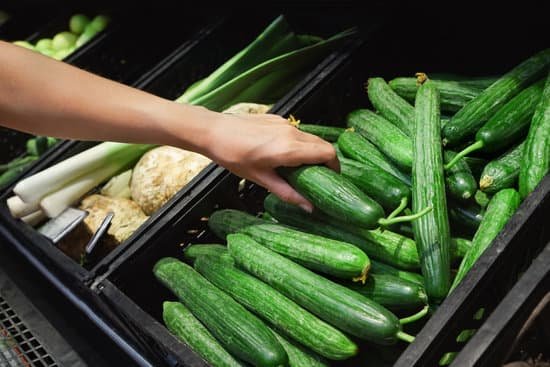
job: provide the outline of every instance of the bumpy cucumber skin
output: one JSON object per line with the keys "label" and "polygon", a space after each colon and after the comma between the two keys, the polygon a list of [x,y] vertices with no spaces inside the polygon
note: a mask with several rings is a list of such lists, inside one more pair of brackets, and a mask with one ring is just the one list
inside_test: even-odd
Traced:
{"label": "bumpy cucumber skin", "polygon": [[516,185],[520,170],[520,168],[525,142],[522,142],[508,151],[498,158],[488,163],[484,168],[481,174],[479,187],[481,191],[489,194],[493,194],[505,188],[511,188]]}
{"label": "bumpy cucumber skin", "polygon": [[301,123],[296,126],[301,131],[315,135],[327,141],[332,142],[336,142],[341,133],[346,129],[338,127],[321,125],[309,124],[301,124]]}

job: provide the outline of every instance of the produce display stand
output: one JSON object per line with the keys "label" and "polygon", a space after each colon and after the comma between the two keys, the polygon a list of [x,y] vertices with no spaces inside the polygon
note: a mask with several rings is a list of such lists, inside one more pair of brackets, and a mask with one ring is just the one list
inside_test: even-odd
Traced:
{"label": "produce display stand", "polygon": [[[143,348],[169,361],[176,360],[183,365],[195,365],[196,355],[173,337],[162,324],[161,303],[175,297],[153,277],[152,268],[156,261],[165,256],[182,257],[182,251],[189,243],[211,243],[220,241],[206,227],[206,219],[215,210],[223,208],[235,208],[257,215],[263,210],[262,201],[267,192],[251,184],[243,186],[239,179],[219,168],[197,185],[194,196],[189,196],[171,210],[177,210],[155,235],[146,234],[135,241],[131,247],[111,264],[108,271],[94,283],[94,287],[132,332]],[[526,200],[459,286],[445,300],[425,324],[420,323],[415,341],[407,347],[401,342],[397,347],[398,351],[386,361],[395,366],[436,366],[445,354],[459,351],[465,345],[455,340],[464,329],[476,329],[481,326],[542,248],[550,239],[550,230],[544,226],[550,209],[550,174]],[[507,50],[508,58],[503,60],[498,52],[491,55],[489,50],[483,50],[483,44],[469,43],[469,47],[483,56],[465,64],[463,59],[454,58],[452,46],[420,50],[415,44],[408,44],[387,29],[382,29],[380,38],[373,37],[361,47],[350,49],[348,55],[342,54],[314,78],[290,100],[275,111],[284,116],[293,115],[305,123],[319,123],[329,125],[342,125],[347,113],[356,108],[369,106],[363,83],[371,76],[381,76],[388,79],[399,76],[412,75],[417,71],[447,72],[471,75],[484,75],[503,72],[542,47],[541,44],[525,42],[521,48]],[[446,41],[427,29],[417,28],[416,33],[430,44],[440,44]],[[368,359],[368,352],[358,358],[334,364],[355,366]],[[480,308],[485,309],[482,318],[473,317]],[[399,54],[407,54],[407,59],[399,58]]]}

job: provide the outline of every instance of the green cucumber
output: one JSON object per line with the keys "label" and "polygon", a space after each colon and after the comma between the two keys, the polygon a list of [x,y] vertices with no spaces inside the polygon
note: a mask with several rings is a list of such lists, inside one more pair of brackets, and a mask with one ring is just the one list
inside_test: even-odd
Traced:
{"label": "green cucumber", "polygon": [[484,218],[474,237],[470,248],[463,259],[453,282],[452,289],[456,287],[483,253],[491,244],[518,208],[521,200],[519,193],[513,189],[503,189],[495,194],[488,205]]}
{"label": "green cucumber", "polygon": [[388,158],[371,143],[357,132],[349,130],[342,133],[338,139],[338,146],[340,149],[344,156],[357,161],[374,167],[378,167],[394,176],[406,184],[410,185],[411,181],[409,176],[400,171],[393,163],[389,162]]}
{"label": "green cucumber", "polygon": [[383,78],[369,78],[367,89],[369,99],[377,111],[385,118],[392,123],[408,136],[412,136],[414,129],[414,107],[400,96],[385,82]]}
{"label": "green cucumber", "polygon": [[416,116],[415,125],[413,179],[412,201],[413,211],[430,205],[433,210],[417,220],[413,222],[413,230],[420,259],[422,274],[425,280],[426,291],[431,301],[440,302],[446,297],[450,284],[450,251],[451,245],[449,224],[445,191],[445,181],[443,167],[443,158],[440,133],[439,102],[439,93],[431,81],[427,80],[419,88],[416,96],[415,107]]}
{"label": "green cucumber", "polygon": [[505,74],[490,86],[470,101],[452,117],[451,121],[445,125],[443,130],[444,144],[451,146],[459,144],[475,132],[507,102],[527,86],[542,76],[547,70],[550,63],[550,49],[545,49],[526,60]]}
{"label": "green cucumber", "polygon": [[238,266],[267,283],[280,292],[317,316],[335,327],[354,336],[365,339],[378,344],[389,345],[394,344],[400,339],[409,340],[413,339],[402,332],[400,323],[396,316],[387,309],[363,296],[310,271],[286,258],[262,246],[244,234],[232,234],[227,237],[229,251]]}
{"label": "green cucumber", "polygon": [[277,331],[271,330],[279,342],[283,347],[288,355],[289,367],[329,367],[329,364],[317,355],[312,352],[298,343],[291,340],[288,340],[281,335],[276,332]]}
{"label": "green cucumber", "polygon": [[482,171],[479,183],[479,187],[481,191],[491,194],[493,194],[505,188],[511,188],[516,186],[519,174],[524,145],[525,143],[523,142],[512,148],[496,159],[488,163]]}
{"label": "green cucumber", "polygon": [[181,302],[163,302],[163,320],[169,331],[186,344],[194,351],[202,357],[205,361],[214,366],[240,367],[242,364],[235,360],[219,343],[205,327],[195,317]]}
{"label": "green cucumber", "polygon": [[423,278],[420,274],[408,271],[401,270],[394,267],[385,263],[372,260],[371,263],[371,268],[370,275],[391,275],[410,282],[418,284],[423,286],[424,282]]}
{"label": "green cucumber", "polygon": [[321,236],[356,245],[364,251],[369,257],[402,269],[419,269],[419,259],[414,241],[408,238],[386,230],[362,230],[355,226],[348,226],[320,213],[314,215],[307,213],[297,206],[284,202],[271,193],[264,199],[264,208],[281,223]]}
{"label": "green cucumber", "polygon": [[533,116],[531,124],[526,141],[521,161],[521,166],[519,176],[519,189],[520,193],[523,198],[533,191],[550,169],[550,73],[548,73],[542,96]]}
{"label": "green cucumber", "polygon": [[460,227],[469,231],[476,231],[480,224],[483,218],[484,214],[483,208],[476,203],[471,202],[469,203],[459,203],[451,200],[448,207],[450,220],[453,227],[455,226]]}
{"label": "green cucumber", "polygon": [[362,280],[366,278],[370,264],[368,256],[360,249],[354,245],[304,232],[283,225],[266,222],[260,224],[246,225],[248,217],[253,217],[249,214],[231,209],[227,209],[214,212],[208,221],[209,228],[222,227],[225,233],[242,233],[249,236],[262,245],[295,261],[311,269],[341,278]]}
{"label": "green cucumber", "polygon": [[[186,260],[192,263],[200,256],[208,255],[211,256],[223,256],[228,255],[227,248],[226,246],[219,244],[191,244],[185,248],[183,252],[183,255]],[[229,256],[228,259],[232,259]]]}
{"label": "green cucumber", "polygon": [[[445,177],[446,186],[449,191],[449,194],[455,198],[461,200],[466,200],[471,198],[475,193],[477,189],[477,183],[468,165],[464,159],[460,159],[457,163],[446,172]],[[446,163],[450,161],[455,157],[457,153],[452,151],[444,151],[444,162]]]}
{"label": "green cucumber", "polygon": [[19,164],[12,168],[7,170],[0,175],[0,189],[5,187],[9,185],[35,162],[39,158],[35,156],[29,156],[29,157]]}
{"label": "green cucumber", "polygon": [[498,80],[499,76],[469,76],[451,73],[427,73],[434,79],[440,81],[452,81],[457,82],[461,85],[468,86],[480,89],[485,89]]}
{"label": "green cucumber", "polygon": [[287,356],[284,350],[272,333],[263,322],[226,294],[212,284],[188,265],[174,258],[167,257],[159,260],[155,265],[153,271],[155,276],[162,284],[173,292],[178,298],[209,331],[229,353],[245,361],[258,366],[279,366],[287,364]]}
{"label": "green cucumber", "polygon": [[453,250],[452,253],[452,259],[455,260],[464,258],[464,257],[471,247],[472,246],[472,242],[470,240],[462,238],[458,238],[454,237],[455,238],[451,238],[451,245]]}
{"label": "green cucumber", "polygon": [[332,142],[336,142],[338,138],[345,130],[345,128],[339,127],[322,125],[312,124],[305,124],[297,122],[293,124],[300,130],[307,133],[315,135],[327,141]]}
{"label": "green cucumber", "polygon": [[447,169],[453,165],[457,160],[476,150],[482,150],[486,152],[493,152],[514,143],[520,138],[524,137],[528,131],[531,120],[543,90],[544,80],[540,80],[522,91],[509,101],[501,108],[477,131],[475,142],[465,148],[452,160],[444,167]]}
{"label": "green cucumber", "polygon": [[406,206],[410,197],[410,191],[409,187],[394,176],[377,167],[372,167],[350,159],[344,158],[340,158],[340,174],[347,178],[360,189],[379,203],[385,209],[391,211],[403,204]]}
{"label": "green cucumber", "polygon": [[397,127],[383,117],[371,111],[364,109],[358,109],[348,114],[347,119],[347,124],[367,139],[373,144],[400,168],[410,172],[412,166],[413,154],[412,144],[410,138]]}
{"label": "green cucumber", "polygon": [[464,157],[465,162],[466,162],[474,175],[474,176],[479,178],[484,168],[488,163],[488,160],[487,160],[483,158],[467,156],[468,157]]}
{"label": "green cucumber", "polygon": [[[441,110],[447,112],[455,112],[462,108],[465,104],[480,94],[484,88],[477,87],[461,81],[443,80],[436,80],[432,74],[428,74],[431,80],[440,92],[441,104]],[[400,96],[410,102],[414,103],[419,84],[417,78],[407,77],[400,77],[394,79],[389,82],[389,86]]]}
{"label": "green cucumber", "polygon": [[260,280],[240,270],[217,257],[208,255],[197,258],[194,265],[195,269],[208,280],[252,312],[264,319],[286,334],[317,353],[330,359],[337,360],[348,359],[357,353],[358,348],[350,339],[341,332],[304,309],[291,300]]}
{"label": "green cucumber", "polygon": [[393,311],[410,310],[417,309],[427,304],[427,297],[423,286],[391,275],[383,274],[371,274],[367,279],[364,285],[354,284],[348,284],[347,287],[384,306]]}
{"label": "green cucumber", "polygon": [[21,166],[26,166],[30,163],[36,161],[38,157],[36,156],[30,155],[26,155],[21,157],[16,158],[5,164],[0,165],[0,173],[3,173],[7,171],[15,169]]}

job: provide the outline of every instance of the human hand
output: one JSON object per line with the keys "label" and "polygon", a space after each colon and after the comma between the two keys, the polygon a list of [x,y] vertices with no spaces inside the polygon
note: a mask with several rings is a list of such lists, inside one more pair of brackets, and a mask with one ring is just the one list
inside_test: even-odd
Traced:
{"label": "human hand", "polygon": [[287,120],[277,115],[269,114],[231,115],[217,114],[215,118],[209,121],[209,134],[205,155],[239,176],[252,181],[264,187],[285,201],[299,206],[310,213],[313,209],[313,205],[297,192],[281,177],[276,173],[275,169],[282,166],[293,167],[305,164],[324,164],[339,172],[339,163],[333,146],[329,143],[316,136],[302,132],[289,124]]}

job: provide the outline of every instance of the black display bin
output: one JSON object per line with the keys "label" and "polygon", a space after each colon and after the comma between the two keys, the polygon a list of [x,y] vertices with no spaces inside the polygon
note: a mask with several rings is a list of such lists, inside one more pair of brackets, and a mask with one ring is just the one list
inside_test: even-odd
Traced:
{"label": "black display bin", "polygon": [[[476,33],[476,28],[457,34],[437,23],[439,32],[433,32],[434,23],[414,27],[415,39],[421,39],[426,48],[402,36],[410,23],[404,23],[399,27],[384,29],[360,48],[351,50],[349,56],[338,58],[276,112],[285,116],[292,114],[303,122],[342,126],[348,112],[356,108],[370,107],[363,83],[371,76],[381,76],[388,79],[398,76],[413,75],[416,71],[455,73],[474,76],[501,74],[542,48],[546,45],[539,34],[527,39],[512,51],[504,42],[497,42],[488,47],[485,39],[471,40],[469,32]],[[175,209],[180,213],[164,218],[170,218],[156,234],[139,238],[124,254],[116,259],[95,286],[121,320],[127,324],[144,349],[162,356],[168,365],[193,365],[195,356],[172,336],[162,324],[161,307],[163,301],[176,299],[153,277],[152,268],[156,261],[165,256],[182,257],[182,249],[190,243],[207,243],[217,240],[206,227],[206,219],[214,210],[222,208],[237,208],[257,215],[262,209],[262,200],[267,192],[252,185],[239,185],[239,179],[226,171],[219,171],[201,182],[195,190],[202,194],[182,200]],[[465,345],[455,341],[461,330],[479,328],[550,238],[550,229],[544,226],[550,209],[550,174],[524,202],[463,281],[447,298],[416,334],[416,340],[407,347],[401,344],[397,348],[402,352],[387,356],[387,362],[395,366],[437,366],[445,353],[458,351]],[[494,28],[486,35],[489,39],[494,33],[506,35],[504,28]],[[482,307],[485,311],[483,317],[474,321],[474,315]],[[337,365],[363,365],[357,359]],[[473,59],[464,54],[465,50],[476,55]]]}
{"label": "black display bin", "polygon": [[[136,86],[146,91],[168,99],[176,99],[193,82],[207,75],[254,39],[278,14],[269,13],[246,21],[240,16],[229,17],[180,47],[163,62],[142,78]],[[82,267],[59,250],[48,240],[31,227],[11,217],[5,203],[5,199],[12,195],[12,186],[0,197],[0,220],[3,226],[13,234],[15,238],[30,249],[39,259],[66,274],[69,284],[89,284],[107,270],[110,263],[126,251],[137,238],[155,236],[171,218],[170,213],[177,214],[172,208],[188,196],[194,196],[198,194],[196,187],[204,178],[216,171],[217,166],[213,163],[207,167],[151,217],[127,240],[102,259],[86,268]],[[309,23],[307,17],[288,13],[287,18],[298,33],[306,32],[326,36],[347,28],[351,25],[345,19],[339,18],[325,24]],[[86,142],[70,141],[56,149],[38,162],[26,175],[32,174],[50,166],[97,143]],[[279,101],[279,105],[285,103],[314,77],[340,54],[336,51],[326,57],[324,61],[305,74],[302,80],[297,80],[295,88]]]}
{"label": "black display bin", "polygon": [[[548,315],[548,300],[550,293],[550,243],[548,243],[542,252],[537,256],[529,267],[521,276],[519,280],[503,299],[495,310],[458,355],[451,366],[486,366],[501,365],[508,361],[521,360],[521,353],[517,353],[523,342],[528,342],[528,336],[531,332],[532,345],[530,353],[535,352],[545,353],[547,359],[550,345],[547,329],[541,333],[541,329],[548,326],[548,322],[535,322],[536,316],[531,317],[533,311],[538,307],[541,312],[536,314],[543,317],[542,309],[547,311],[544,315]],[[517,341],[519,335],[523,336],[524,340],[520,337]],[[535,358],[538,356],[530,354]]]}

